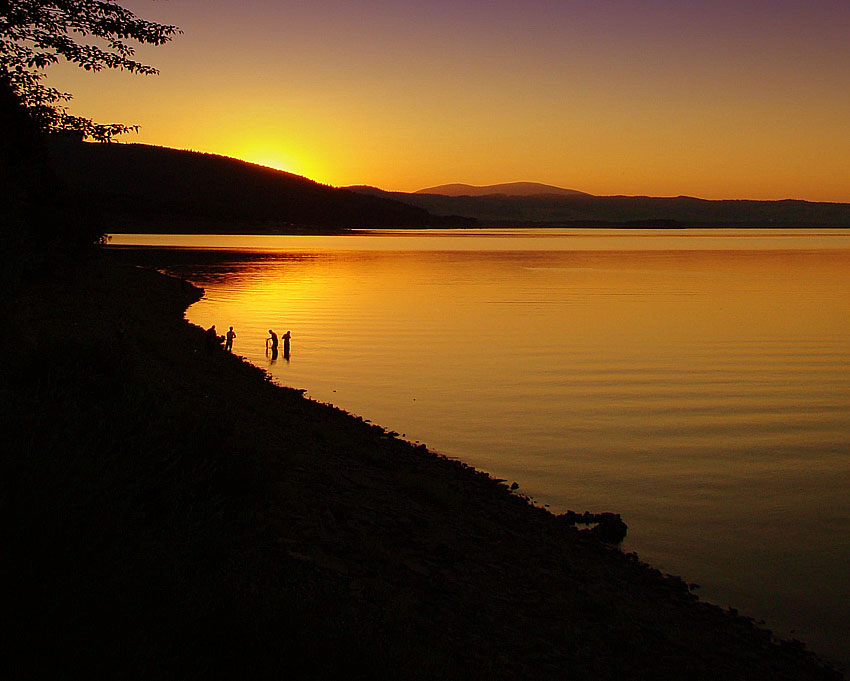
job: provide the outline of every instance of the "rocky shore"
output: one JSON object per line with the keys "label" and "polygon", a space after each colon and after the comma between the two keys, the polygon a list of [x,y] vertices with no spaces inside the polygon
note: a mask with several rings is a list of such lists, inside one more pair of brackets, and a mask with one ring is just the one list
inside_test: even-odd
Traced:
{"label": "rocky shore", "polygon": [[273,385],[263,371],[220,349],[206,350],[203,331],[183,321],[183,312],[202,292],[184,282],[100,256],[80,266],[45,274],[19,287],[7,304],[0,401],[7,450],[0,470],[6,583],[4,611],[15,632],[1,641],[4,678],[55,678],[70,674],[116,678],[475,679],[841,679],[798,642],[781,642],[751,620],[700,601],[681,579],[662,574],[594,534],[577,531],[574,518],[556,517],[486,474],[418,447],[329,405],[307,401],[299,391]]}

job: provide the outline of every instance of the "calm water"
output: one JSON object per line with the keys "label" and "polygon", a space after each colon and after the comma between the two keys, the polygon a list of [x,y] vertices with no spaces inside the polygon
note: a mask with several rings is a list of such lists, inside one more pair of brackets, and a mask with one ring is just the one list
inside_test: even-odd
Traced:
{"label": "calm water", "polygon": [[[663,570],[700,584],[702,598],[762,618],[779,633],[794,635],[846,665],[850,658],[850,339],[850,232],[622,231],[387,232],[338,237],[119,236],[112,243],[214,248],[220,252],[173,251],[162,260],[206,289],[206,297],[188,310],[187,319],[201,326],[236,327],[235,351],[270,371],[279,383],[306,389],[310,398],[332,403],[510,481],[551,510],[617,511],[630,524],[626,548]],[[268,329],[292,331],[292,359],[271,362],[263,348]]]}

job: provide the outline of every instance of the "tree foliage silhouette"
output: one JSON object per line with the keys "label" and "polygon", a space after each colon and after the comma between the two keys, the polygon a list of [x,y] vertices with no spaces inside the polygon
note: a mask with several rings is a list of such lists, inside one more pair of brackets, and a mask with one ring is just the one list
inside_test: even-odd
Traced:
{"label": "tree foliage silhouette", "polygon": [[181,31],[175,26],[143,20],[114,0],[0,0],[0,76],[1,86],[12,90],[42,131],[74,130],[89,138],[108,142],[113,136],[137,129],[134,125],[97,123],[88,118],[70,114],[64,104],[72,98],[70,94],[44,84],[45,69],[63,59],[87,70],[117,69],[145,75],[158,74],[158,69],[136,60],[133,44],[164,45]]}

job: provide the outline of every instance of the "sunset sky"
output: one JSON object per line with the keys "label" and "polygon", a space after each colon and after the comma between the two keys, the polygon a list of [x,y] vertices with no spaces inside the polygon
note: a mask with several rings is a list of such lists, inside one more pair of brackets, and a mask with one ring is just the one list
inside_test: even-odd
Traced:
{"label": "sunset sky", "polygon": [[267,0],[133,0],[122,2],[143,17],[180,26],[185,32],[166,47],[138,50],[139,57],[162,70],[157,78],[115,73],[90,74],[66,65],[51,68],[50,83],[76,95],[70,109],[104,122],[139,123],[141,132],[124,140],[217,153],[277,167],[332,185],[367,184],[404,192],[455,181],[476,185],[530,180],[600,194],[692,195],[707,198],[803,199],[850,202],[850,3],[846,0],[449,0],[314,0],[302,3]]}

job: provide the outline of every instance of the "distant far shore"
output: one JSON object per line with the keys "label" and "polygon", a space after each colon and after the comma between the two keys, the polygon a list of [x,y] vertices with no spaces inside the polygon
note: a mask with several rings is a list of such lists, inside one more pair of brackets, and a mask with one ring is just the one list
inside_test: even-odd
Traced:
{"label": "distant far shore", "polygon": [[667,220],[617,222],[597,221],[569,221],[549,223],[499,221],[485,222],[459,227],[360,227],[327,229],[322,227],[289,225],[283,226],[255,225],[239,225],[223,226],[216,224],[160,221],[154,225],[143,223],[111,229],[110,234],[120,235],[137,234],[205,234],[224,235],[335,236],[354,235],[367,231],[413,231],[422,229],[437,230],[507,230],[526,229],[530,230],[563,229],[612,230],[795,230],[848,230],[850,226],[810,224],[736,223],[689,223]]}

